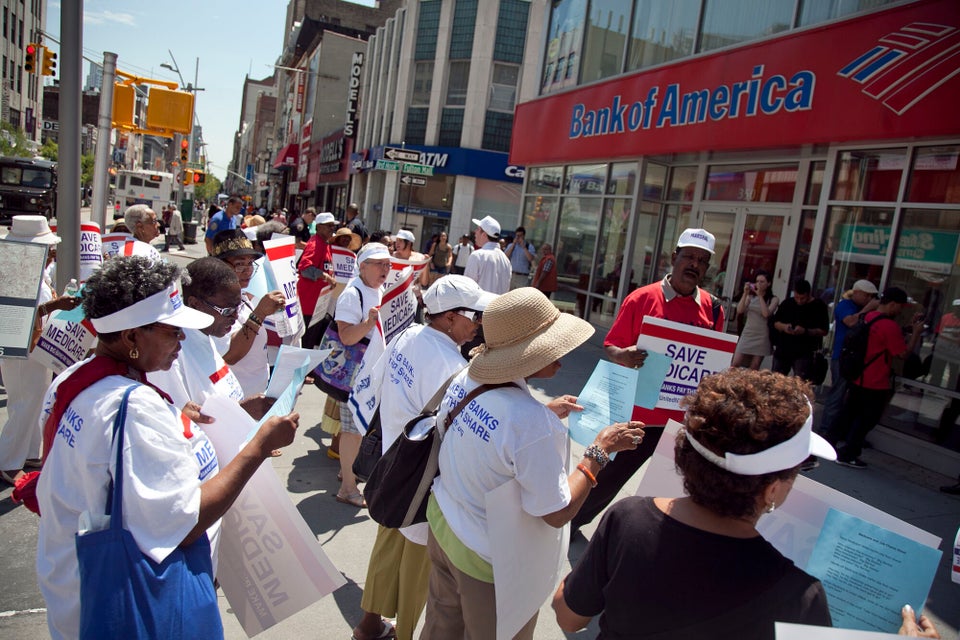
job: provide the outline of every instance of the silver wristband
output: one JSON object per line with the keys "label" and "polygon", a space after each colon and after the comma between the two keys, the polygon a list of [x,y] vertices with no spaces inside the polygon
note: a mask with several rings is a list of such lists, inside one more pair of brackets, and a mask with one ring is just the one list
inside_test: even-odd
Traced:
{"label": "silver wristband", "polygon": [[584,452],[583,457],[594,460],[599,466],[601,470],[609,463],[610,459],[606,452],[604,452],[597,444],[591,444]]}

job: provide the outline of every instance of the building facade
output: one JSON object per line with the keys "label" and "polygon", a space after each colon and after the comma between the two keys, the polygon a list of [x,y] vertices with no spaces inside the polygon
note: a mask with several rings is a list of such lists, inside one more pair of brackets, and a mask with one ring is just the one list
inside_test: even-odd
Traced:
{"label": "building facade", "polygon": [[960,406],[960,254],[960,125],[954,106],[960,98],[960,4],[947,0],[832,2],[685,0],[559,0],[551,3],[539,57],[539,97],[518,105],[510,158],[527,167],[520,218],[536,245],[549,240],[556,247],[564,298],[593,323],[609,325],[619,302],[630,290],[664,276],[681,228],[704,227],[717,236],[717,251],[704,286],[725,300],[733,331],[734,304],[760,268],[773,274],[774,292],[783,300],[795,278],[806,277],[831,305],[859,278],[906,289],[928,321],[920,357],[930,356],[931,371],[917,380],[902,380],[883,421],[886,447],[953,476],[960,470],[960,434],[953,409]]}
{"label": "building facade", "polygon": [[[458,1],[423,0],[408,3],[369,40],[360,95],[359,129],[350,168],[354,175],[352,199],[360,203],[369,227],[395,230],[406,227],[425,242],[432,234],[447,230],[451,239],[471,229],[471,219],[491,215],[500,221],[505,231],[512,230],[520,203],[523,168],[509,162],[508,153],[516,103],[525,90],[530,98],[536,95],[538,48],[526,46],[539,40],[546,2],[524,0]],[[417,173],[403,171],[405,163],[397,158],[409,160]]]}
{"label": "building facade", "polygon": [[28,139],[36,141],[40,139],[41,123],[40,115],[43,96],[43,76],[38,73],[29,73],[24,70],[25,49],[29,43],[43,44],[41,34],[45,31],[46,19],[46,0],[1,0],[0,7],[2,14],[2,37],[0,41],[0,57],[2,85],[0,92],[0,119],[23,131]]}

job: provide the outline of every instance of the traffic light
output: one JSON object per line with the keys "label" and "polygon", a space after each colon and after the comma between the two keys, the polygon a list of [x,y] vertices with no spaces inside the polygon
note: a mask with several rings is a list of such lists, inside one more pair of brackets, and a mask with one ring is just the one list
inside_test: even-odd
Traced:
{"label": "traffic light", "polygon": [[25,73],[35,74],[37,70],[37,62],[38,54],[43,48],[35,43],[29,43],[26,47],[25,51],[24,68]]}
{"label": "traffic light", "polygon": [[44,76],[56,76],[57,59],[57,53],[43,46],[42,51],[42,57],[41,74]]}
{"label": "traffic light", "polygon": [[196,169],[193,173],[193,184],[201,184],[205,183],[205,172],[201,171],[196,171]]}
{"label": "traffic light", "polygon": [[188,162],[189,158],[189,140],[183,139],[180,144],[181,144],[180,157],[180,162],[184,164]]}
{"label": "traffic light", "polygon": [[183,181],[184,186],[194,184],[194,171],[189,169],[184,169],[182,173]]}

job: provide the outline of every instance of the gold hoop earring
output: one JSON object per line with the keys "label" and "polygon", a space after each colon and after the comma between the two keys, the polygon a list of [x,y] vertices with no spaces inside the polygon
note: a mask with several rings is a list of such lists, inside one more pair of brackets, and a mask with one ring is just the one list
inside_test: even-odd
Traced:
{"label": "gold hoop earring", "polygon": [[131,360],[137,360],[139,357],[139,352],[136,346],[135,346],[130,349],[130,350],[128,354]]}

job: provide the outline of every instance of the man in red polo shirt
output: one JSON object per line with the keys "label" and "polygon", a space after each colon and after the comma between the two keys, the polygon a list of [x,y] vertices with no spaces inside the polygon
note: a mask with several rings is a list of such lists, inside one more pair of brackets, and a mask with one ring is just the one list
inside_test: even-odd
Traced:
{"label": "man in red polo shirt", "polygon": [[[672,271],[662,280],[635,290],[626,297],[621,305],[616,318],[604,341],[604,349],[610,360],[623,366],[638,368],[642,366],[648,353],[636,347],[644,316],[650,316],[707,329],[724,330],[724,313],[722,305],[710,294],[699,287],[708,269],[715,247],[715,236],[703,229],[685,229],[681,234],[672,257]],[[663,431],[663,426],[647,424],[643,441],[635,450],[619,452],[597,477],[598,485],[590,493],[571,525],[573,531],[589,522],[609,504],[627,481],[652,454]],[[634,406],[633,420],[644,420],[644,410]]]}
{"label": "man in red polo shirt", "polygon": [[841,414],[831,426],[826,438],[834,446],[842,440],[845,444],[837,449],[837,464],[859,469],[866,468],[867,464],[859,459],[866,436],[878,423],[886,406],[892,397],[891,364],[893,359],[901,357],[914,350],[920,340],[923,329],[924,315],[920,313],[914,315],[909,345],[904,340],[900,325],[895,320],[905,306],[910,305],[908,295],[903,289],[891,287],[884,290],[877,309],[865,315],[862,320],[867,324],[877,319],[870,327],[865,360],[866,365],[860,377],[849,382],[847,399]]}

